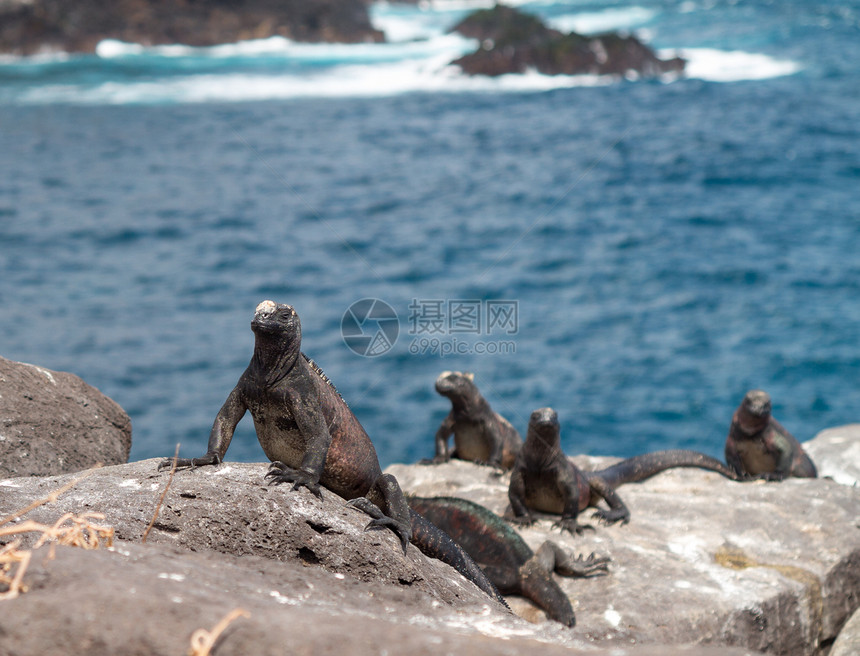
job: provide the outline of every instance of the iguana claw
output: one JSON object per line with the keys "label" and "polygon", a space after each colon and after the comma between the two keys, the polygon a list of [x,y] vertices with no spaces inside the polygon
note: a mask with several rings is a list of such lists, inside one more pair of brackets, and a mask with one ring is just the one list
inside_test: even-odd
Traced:
{"label": "iguana claw", "polygon": [[553,528],[559,528],[562,532],[566,531],[575,535],[582,535],[585,530],[595,530],[593,526],[585,524],[586,525],[580,525],[575,518],[563,518],[553,524]]}
{"label": "iguana claw", "polygon": [[357,508],[373,518],[365,527],[365,531],[373,528],[382,527],[390,528],[398,537],[401,543],[404,555],[406,554],[408,545],[411,540],[411,526],[405,527],[399,522],[393,518],[386,516],[378,507],[365,497],[358,497],[347,502],[347,505]]}
{"label": "iguana claw", "polygon": [[265,476],[269,481],[270,485],[285,483],[293,483],[292,490],[297,490],[301,487],[305,487],[317,497],[322,499],[322,495],[319,484],[318,477],[302,470],[293,468],[279,461],[275,461],[271,463],[268,471]]}

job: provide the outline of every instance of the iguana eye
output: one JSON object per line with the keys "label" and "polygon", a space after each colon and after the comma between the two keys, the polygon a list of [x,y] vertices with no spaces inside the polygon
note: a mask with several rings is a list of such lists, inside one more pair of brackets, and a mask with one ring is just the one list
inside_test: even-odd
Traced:
{"label": "iguana eye", "polygon": [[269,300],[265,300],[256,307],[255,314],[271,314],[275,312],[277,306],[273,301]]}

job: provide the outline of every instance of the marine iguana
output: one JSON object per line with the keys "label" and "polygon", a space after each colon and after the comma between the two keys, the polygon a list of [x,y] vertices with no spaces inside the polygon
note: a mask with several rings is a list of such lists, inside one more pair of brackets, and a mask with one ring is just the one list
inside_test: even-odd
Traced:
{"label": "marine iguana", "polygon": [[[255,345],[252,359],[215,418],[205,455],[199,458],[177,460],[177,467],[196,467],[221,463],[237,426],[246,411],[250,411],[261,447],[272,463],[266,476],[273,483],[293,483],[293,490],[304,487],[321,498],[320,485],[349,500],[351,504],[371,515],[373,519],[366,527],[387,526],[398,536],[404,551],[410,541],[425,553],[452,566],[492,597],[504,601],[479,568],[451,538],[410,509],[394,476],[382,473],[373,444],[358,420],[329,380],[314,362],[301,352],[301,327],[298,315],[291,306],[267,300],[257,306],[251,327],[255,335]],[[158,468],[171,467],[173,458],[161,462]]]}
{"label": "marine iguana", "polygon": [[688,450],[668,450],[649,453],[630,458],[598,471],[584,472],[571,462],[561,450],[558,414],[551,408],[540,408],[532,413],[525,442],[518,456],[512,472],[509,488],[509,496],[514,522],[527,525],[535,521],[529,509],[561,515],[561,520],[556,524],[563,530],[579,533],[583,530],[577,523],[577,514],[589,506],[596,507],[602,497],[609,505],[609,509],[598,509],[593,516],[610,523],[629,521],[630,512],[615,491],[622,484],[641,481],[665,470],[676,467],[697,467],[717,472],[733,480],[737,480],[736,474],[723,463],[702,453]]}
{"label": "marine iguana", "polygon": [[733,415],[725,446],[726,463],[741,477],[747,479],[783,480],[788,477],[813,478],[817,477],[816,467],[797,439],[771,416],[771,397],[763,390],[749,390]]}
{"label": "marine iguana", "polygon": [[534,553],[517,532],[500,517],[483,506],[461,498],[447,497],[426,498],[407,496],[407,501],[412,508],[451,536],[479,565],[501,593],[519,595],[531,599],[553,619],[569,627],[575,625],[575,616],[569,599],[552,577],[552,572],[571,577],[583,577],[607,574],[609,557],[596,558],[593,553],[584,559],[582,555],[575,558],[552,541],[547,541]]}
{"label": "marine iguana", "polygon": [[[449,398],[453,408],[443,421],[435,435],[435,457],[430,462],[435,463],[446,462],[452,457],[501,468],[506,470],[511,468],[522,444],[522,439],[518,432],[504,417],[493,411],[474,383],[474,374],[446,370],[440,374],[435,383],[435,388],[438,393]],[[454,433],[454,451],[448,450],[448,437]]]}

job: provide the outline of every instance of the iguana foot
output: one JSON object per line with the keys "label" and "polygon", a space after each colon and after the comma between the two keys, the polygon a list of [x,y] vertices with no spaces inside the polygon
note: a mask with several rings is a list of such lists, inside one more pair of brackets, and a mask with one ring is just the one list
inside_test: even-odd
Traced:
{"label": "iguana foot", "polygon": [[520,516],[507,516],[506,519],[510,522],[517,525],[524,526],[532,526],[535,522],[534,516],[529,515],[524,515]]}
{"label": "iguana foot", "polygon": [[586,558],[582,555],[574,557],[572,553],[552,541],[547,540],[534,554],[544,571],[554,571],[561,575],[569,577],[587,577],[607,574],[610,557],[596,557],[593,552]]}
{"label": "iguana foot", "polygon": [[616,509],[598,509],[591,517],[597,518],[606,524],[612,524],[621,521],[622,525],[628,523],[630,516],[629,511],[625,508],[620,508]]}
{"label": "iguana foot", "polygon": [[269,484],[293,483],[293,490],[297,490],[301,487],[305,487],[319,498],[322,499],[321,491],[319,486],[318,477],[302,470],[293,468],[279,461],[275,461],[271,463],[268,471],[265,476],[269,480]]}
{"label": "iguana foot", "polygon": [[593,526],[586,524],[582,525],[577,522],[576,518],[563,518],[553,524],[553,528],[559,528],[562,532],[566,531],[575,535],[582,535],[586,529],[589,530],[595,530]]}
{"label": "iguana foot", "polygon": [[450,461],[450,456],[436,456],[432,458],[424,458],[420,460],[418,464],[423,465],[431,465],[442,464]]}
{"label": "iguana foot", "polygon": [[472,463],[484,467],[488,467],[493,469],[492,475],[497,477],[502,475],[505,473],[505,469],[502,467],[501,462],[477,460]]}
{"label": "iguana foot", "polygon": [[406,527],[400,522],[384,514],[378,507],[365,497],[358,497],[347,502],[347,504],[356,508],[364,512],[373,518],[365,527],[365,532],[371,528],[384,527],[390,528],[397,536],[400,540],[404,555],[406,554],[408,545],[410,543],[412,534],[411,525]]}
{"label": "iguana foot", "polygon": [[218,454],[210,452],[199,458],[194,458],[190,459],[184,458],[168,458],[161,461],[158,466],[158,471],[172,468],[175,460],[176,464],[176,469],[195,468],[195,467],[220,464],[222,462]]}
{"label": "iguana foot", "polygon": [[608,573],[608,563],[612,560],[608,557],[596,557],[593,552],[586,558],[581,554],[574,559],[566,563],[566,570],[573,572],[570,576],[586,577],[591,576],[604,575]]}

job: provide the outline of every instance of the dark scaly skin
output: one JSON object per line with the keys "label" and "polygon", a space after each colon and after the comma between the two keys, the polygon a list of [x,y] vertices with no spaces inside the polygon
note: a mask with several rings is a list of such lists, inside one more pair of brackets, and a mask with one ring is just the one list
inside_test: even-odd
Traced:
{"label": "dark scaly skin", "polygon": [[592,553],[586,560],[581,556],[574,558],[550,540],[546,542],[534,553],[521,537],[502,518],[480,505],[464,499],[449,497],[426,498],[406,497],[410,506],[448,534],[467,552],[502,593],[518,595],[531,599],[553,619],[569,627],[575,626],[575,616],[569,599],[550,575],[554,571],[561,575],[582,577],[606,574],[609,558],[596,558]]}
{"label": "dark scaly skin", "polygon": [[[436,379],[435,388],[438,393],[449,398],[452,404],[452,410],[443,421],[435,436],[435,456],[432,463],[447,462],[452,457],[488,465],[507,470],[511,468],[522,444],[522,438],[513,426],[504,418],[493,410],[473,382],[474,374],[445,371]],[[454,450],[449,452],[448,439],[453,432],[454,438]]]}
{"label": "dark scaly skin", "polygon": [[734,414],[725,446],[726,463],[740,476],[747,479],[783,480],[788,477],[817,478],[817,471],[811,459],[794,436],[771,416],[771,399],[765,391],[751,389],[746,395]]}
{"label": "dark scaly skin", "polygon": [[629,521],[630,512],[615,491],[622,484],[641,481],[668,469],[678,467],[697,467],[717,472],[733,480],[737,480],[737,475],[720,461],[695,451],[683,450],[658,451],[629,458],[602,470],[591,472],[583,472],[567,458],[561,449],[558,416],[552,408],[542,408],[532,412],[526,440],[514,466],[509,487],[509,496],[514,522],[527,525],[535,521],[530,510],[562,515],[557,525],[563,530],[578,534],[584,528],[577,524],[577,515],[588,506],[596,507],[602,498],[608,505],[608,509],[598,509],[594,516],[608,523]]}
{"label": "dark scaly skin", "polygon": [[[292,483],[294,491],[303,486],[321,498],[320,485],[349,500],[351,504],[372,515],[373,519],[367,527],[388,526],[398,536],[405,551],[410,540],[423,552],[425,545],[413,535],[413,525],[417,523],[395,478],[382,473],[374,447],[364,429],[331,383],[314,363],[301,352],[301,328],[299,318],[292,306],[265,301],[258,305],[251,326],[255,334],[254,353],[250,363],[216,416],[209,438],[207,453],[202,458],[178,459],[177,467],[194,467],[217,464],[223,461],[237,425],[246,412],[250,411],[261,447],[272,463],[266,476],[273,483]],[[502,599],[473,562],[470,570],[456,547],[449,550],[434,544],[432,555],[454,566],[461,565],[459,571],[491,596]],[[432,527],[422,527],[422,536],[432,535]],[[160,463],[160,468],[171,467],[173,458]]]}

